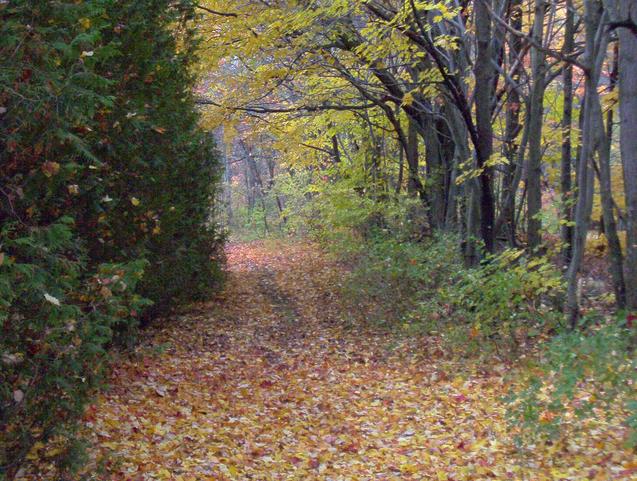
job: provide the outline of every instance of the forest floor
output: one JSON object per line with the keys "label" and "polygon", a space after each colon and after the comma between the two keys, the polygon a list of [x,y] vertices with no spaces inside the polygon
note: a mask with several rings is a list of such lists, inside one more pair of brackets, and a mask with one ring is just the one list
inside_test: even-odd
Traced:
{"label": "forest floor", "polygon": [[109,387],[86,412],[85,425],[95,447],[91,450],[92,469],[101,464],[100,480],[202,480],[478,480],[637,479],[637,457],[621,447],[620,434],[612,427],[597,430],[593,436],[559,442],[523,453],[510,440],[501,399],[507,390],[507,367],[502,364],[459,363],[447,359],[433,338],[397,337],[374,326],[357,326],[345,321],[340,303],[339,285],[345,280],[345,269],[311,244],[254,242],[228,246],[229,279],[226,288],[218,298],[149,329],[135,357],[116,364]]}

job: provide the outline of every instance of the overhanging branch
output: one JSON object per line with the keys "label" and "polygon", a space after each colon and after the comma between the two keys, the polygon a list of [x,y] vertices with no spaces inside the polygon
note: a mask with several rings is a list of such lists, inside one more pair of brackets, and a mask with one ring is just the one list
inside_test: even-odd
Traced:
{"label": "overhanging branch", "polygon": [[637,36],[637,24],[628,18],[627,20],[611,22],[608,23],[609,29],[611,32],[619,28],[625,28],[632,32],[633,34]]}
{"label": "overhanging branch", "polygon": [[230,12],[222,12],[214,10],[200,4],[196,4],[195,6],[200,9],[204,11],[213,15],[221,16],[226,17],[232,17],[237,18],[238,14]]}
{"label": "overhanging branch", "polygon": [[360,110],[364,110],[376,107],[376,105],[371,103],[356,105],[325,104],[300,106],[294,107],[267,107],[263,106],[245,107],[231,107],[225,106],[213,100],[203,98],[205,99],[198,99],[194,102],[199,105],[212,105],[218,107],[236,111],[241,111],[260,114],[275,113],[313,112],[316,112],[332,110],[337,111]]}

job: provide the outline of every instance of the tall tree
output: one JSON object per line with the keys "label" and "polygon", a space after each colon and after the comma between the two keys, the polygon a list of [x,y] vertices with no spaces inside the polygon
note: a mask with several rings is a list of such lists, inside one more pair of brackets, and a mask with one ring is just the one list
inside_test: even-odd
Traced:
{"label": "tall tree", "polygon": [[572,258],[566,274],[567,282],[567,296],[566,311],[573,328],[579,317],[578,278],[581,267],[589,227],[594,191],[594,158],[603,146],[604,128],[600,99],[598,89],[609,38],[605,22],[606,16],[601,0],[584,0],[585,50],[584,54],[585,80],[581,149],[577,175],[578,196],[574,216],[575,227],[574,232]]}
{"label": "tall tree", "polygon": [[491,12],[493,4],[491,0],[480,0],[474,3],[476,34],[476,57],[474,66],[475,84],[475,94],[477,140],[475,144],[477,167],[480,171],[480,229],[482,239],[488,252],[494,252],[495,203],[493,193],[493,168],[489,164],[493,151],[493,128],[491,117],[493,102],[494,53],[492,46],[492,20]]}
{"label": "tall tree", "polygon": [[[572,214],[573,209],[572,202],[572,131],[574,94],[573,89],[573,65],[569,62],[565,62],[562,69],[562,78],[563,90],[562,135],[560,174],[560,183],[562,210],[561,215],[561,227],[560,231],[562,244],[562,263],[566,266],[570,263],[572,250],[573,235]],[[575,13],[573,0],[566,0],[565,6],[566,10],[564,40],[562,51],[563,55],[570,56],[574,50],[575,32]]]}
{"label": "tall tree", "polygon": [[[518,187],[516,180],[516,172],[519,168],[517,160],[519,150],[518,137],[522,128],[520,120],[521,112],[521,94],[519,86],[523,75],[522,51],[523,45],[521,37],[510,33],[508,49],[508,67],[511,73],[511,81],[508,87],[508,96],[506,104],[505,123],[504,155],[508,162],[503,180],[500,220],[497,224],[504,227],[509,246],[516,247],[516,227],[515,216],[516,194]],[[517,31],[521,31],[523,17],[522,0],[511,0],[508,15],[511,27]],[[499,228],[495,228],[497,236]]]}
{"label": "tall tree", "polygon": [[531,250],[537,249],[542,242],[541,235],[542,223],[539,217],[542,209],[542,136],[544,113],[544,100],[546,85],[546,58],[543,50],[545,11],[548,3],[544,0],[535,0],[534,9],[534,19],[532,33],[532,37],[534,45],[531,49],[532,79],[533,83],[530,101],[530,107],[527,121],[529,125],[529,149],[527,175],[527,207],[528,243]]}
{"label": "tall tree", "polygon": [[627,306],[633,310],[637,310],[637,4],[632,0],[621,0],[618,34],[620,43],[619,64],[619,86],[620,120],[621,129],[620,138],[626,202],[627,244],[626,253],[626,285],[630,287],[627,293]]}
{"label": "tall tree", "polygon": [[[626,291],[623,268],[624,258],[615,219],[615,202],[613,197],[611,180],[612,176],[611,169],[611,148],[613,136],[613,126],[614,120],[613,109],[609,108],[606,118],[606,129],[604,133],[600,132],[599,165],[597,171],[599,182],[599,191],[602,209],[602,221],[604,233],[608,244],[608,256],[609,270],[616,299],[616,304],[619,309],[624,309],[626,304]],[[610,91],[615,88],[618,65],[617,56],[618,52],[617,45],[615,45],[610,76]],[[603,125],[603,119],[598,119],[598,124]]]}

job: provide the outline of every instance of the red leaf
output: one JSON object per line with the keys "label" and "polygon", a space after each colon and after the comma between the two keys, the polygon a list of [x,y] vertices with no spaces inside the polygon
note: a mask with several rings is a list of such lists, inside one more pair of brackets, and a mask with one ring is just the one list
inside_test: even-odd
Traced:
{"label": "red leaf", "polygon": [[259,386],[262,388],[268,388],[273,386],[274,384],[274,382],[266,379],[267,380],[262,381]]}
{"label": "red leaf", "polygon": [[456,402],[464,402],[468,400],[468,399],[465,395],[461,394],[459,395],[452,396]]}

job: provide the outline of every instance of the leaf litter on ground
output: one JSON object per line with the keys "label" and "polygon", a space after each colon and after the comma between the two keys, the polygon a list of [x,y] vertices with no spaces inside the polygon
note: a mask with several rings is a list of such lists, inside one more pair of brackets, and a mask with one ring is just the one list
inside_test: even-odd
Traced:
{"label": "leaf litter on ground", "polygon": [[[507,367],[499,363],[468,366],[446,358],[435,339],[421,336],[396,338],[372,325],[351,325],[339,302],[340,288],[348,273],[315,245],[305,242],[279,243],[254,242],[228,245],[229,279],[222,295],[148,331],[137,355],[114,366],[109,387],[87,410],[83,423],[93,445],[87,470],[97,479],[141,481],[258,480],[392,481],[397,480],[584,480],[637,479],[637,455],[622,447],[620,428],[604,420],[585,436],[523,450],[517,448],[505,420],[504,396],[508,389]],[[31,479],[46,479],[46,462],[38,464],[41,473]]]}

